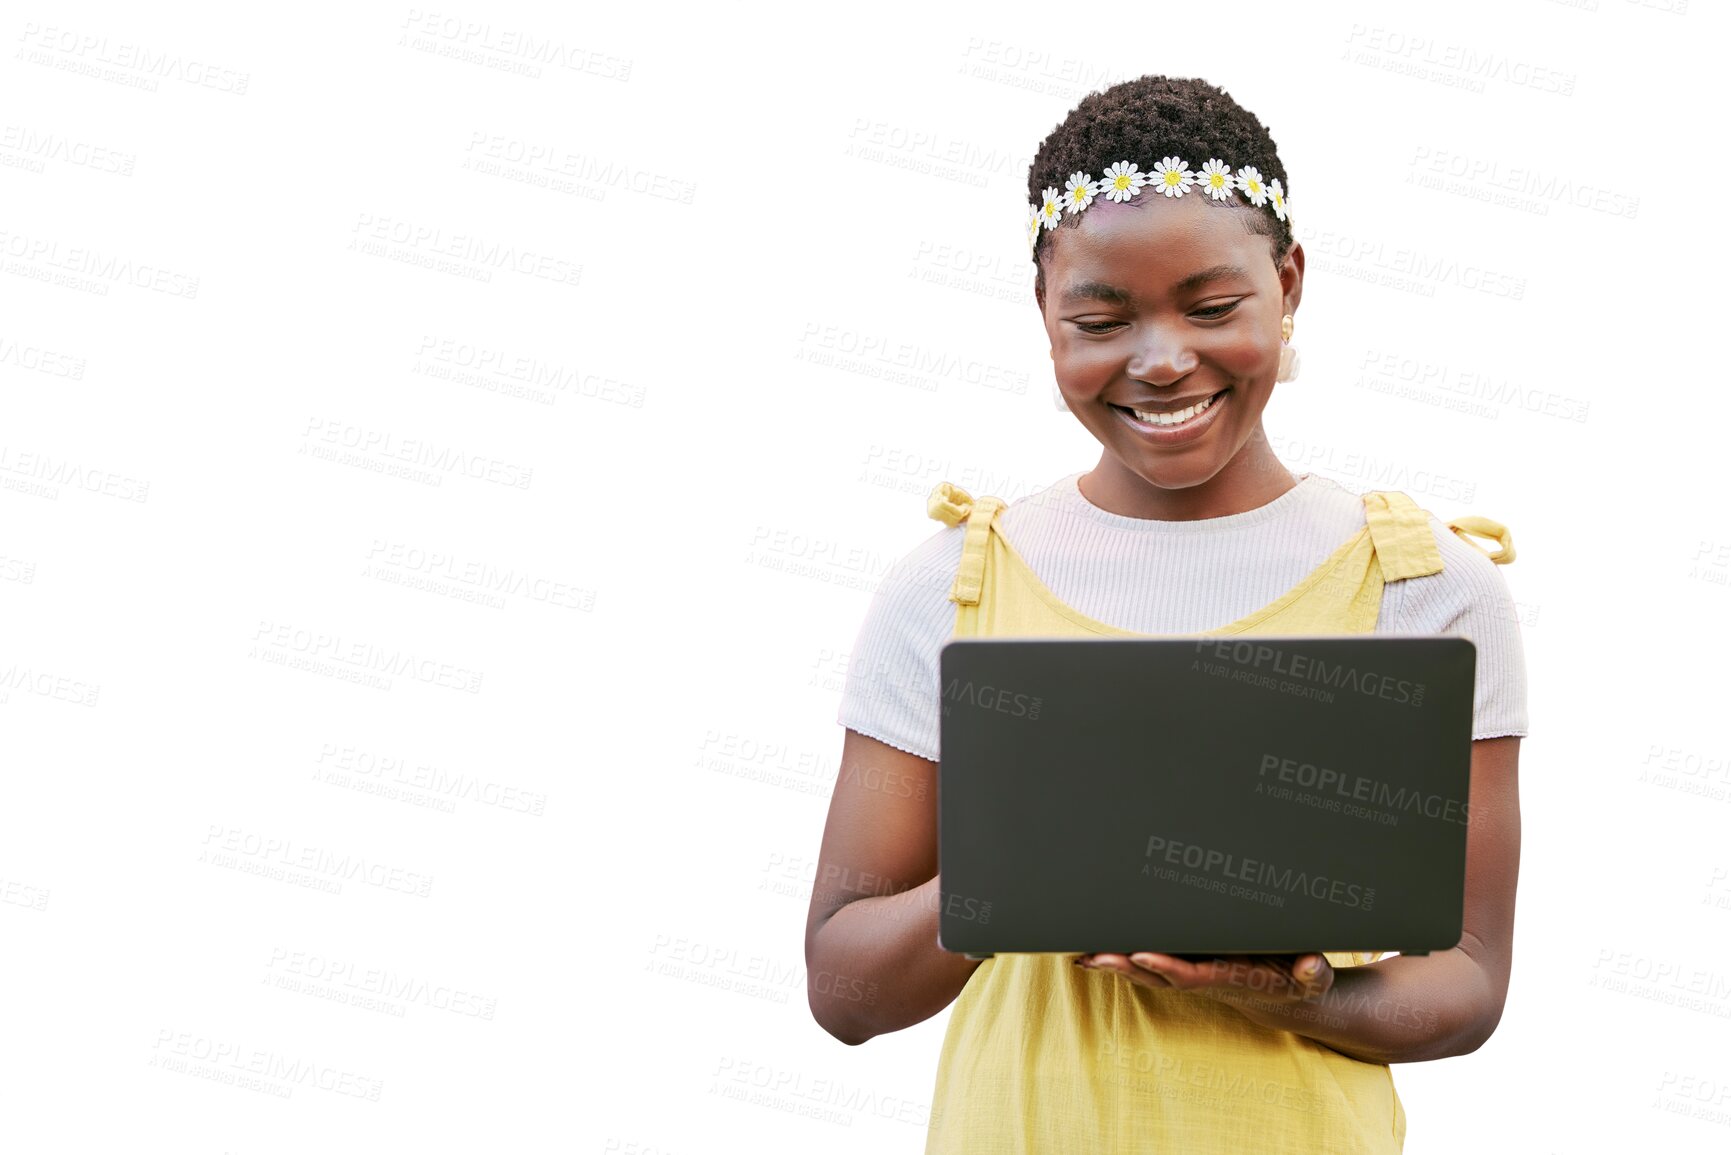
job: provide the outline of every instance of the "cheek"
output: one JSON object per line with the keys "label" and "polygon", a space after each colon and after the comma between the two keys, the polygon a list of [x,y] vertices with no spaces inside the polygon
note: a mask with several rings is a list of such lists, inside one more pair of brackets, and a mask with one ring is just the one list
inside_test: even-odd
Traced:
{"label": "cheek", "polygon": [[1054,368],[1057,380],[1078,390],[1094,385],[1103,386],[1122,374],[1128,353],[1108,343],[1083,344],[1077,341],[1057,346]]}
{"label": "cheek", "polygon": [[1226,373],[1239,378],[1258,378],[1270,375],[1278,365],[1279,343],[1270,344],[1246,333],[1229,342],[1222,342],[1218,347],[1203,354],[1206,360],[1211,361]]}

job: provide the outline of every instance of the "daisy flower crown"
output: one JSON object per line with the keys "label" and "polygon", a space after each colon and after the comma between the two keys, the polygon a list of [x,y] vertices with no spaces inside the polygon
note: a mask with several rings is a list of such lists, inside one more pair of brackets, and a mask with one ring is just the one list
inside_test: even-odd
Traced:
{"label": "daisy flower crown", "polygon": [[1195,189],[1217,200],[1227,201],[1236,190],[1254,206],[1270,208],[1278,220],[1291,222],[1291,212],[1279,179],[1265,182],[1257,168],[1245,165],[1234,172],[1222,159],[1209,158],[1198,171],[1191,171],[1188,161],[1169,155],[1155,165],[1152,172],[1143,173],[1134,162],[1120,161],[1108,167],[1098,180],[1083,172],[1072,173],[1062,194],[1055,186],[1044,189],[1042,203],[1028,205],[1027,241],[1032,254],[1042,229],[1056,229],[1065,214],[1079,215],[1098,197],[1121,202],[1131,200],[1148,187],[1167,197],[1180,197]]}

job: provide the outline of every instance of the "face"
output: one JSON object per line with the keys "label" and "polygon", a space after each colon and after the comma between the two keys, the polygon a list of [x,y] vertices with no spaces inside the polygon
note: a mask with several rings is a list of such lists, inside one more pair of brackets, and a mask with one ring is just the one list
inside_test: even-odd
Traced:
{"label": "face", "polygon": [[[1279,465],[1261,432],[1261,415],[1276,383],[1284,313],[1297,313],[1304,257],[1297,245],[1279,270],[1270,258],[1268,237],[1246,231],[1240,212],[1208,202],[1197,192],[1173,199],[1144,192],[1132,203],[1095,200],[1076,223],[1049,233],[1041,309],[1051,346],[1057,383],[1071,411],[1104,446],[1102,490],[1118,488],[1122,505],[1138,504],[1129,490],[1231,489],[1244,496],[1269,482],[1255,476]],[[1149,424],[1130,410],[1174,414],[1203,401],[1207,406],[1176,425]]]}

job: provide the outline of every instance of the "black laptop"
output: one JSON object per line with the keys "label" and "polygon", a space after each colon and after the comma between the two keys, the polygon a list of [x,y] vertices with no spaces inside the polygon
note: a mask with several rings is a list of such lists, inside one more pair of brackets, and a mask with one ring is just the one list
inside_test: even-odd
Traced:
{"label": "black laptop", "polygon": [[1430,634],[1239,638],[955,638],[941,649],[939,808],[940,947],[978,959],[1002,952],[1160,952],[1191,955],[1380,951],[1419,955],[1456,946],[1462,937],[1475,649],[1467,638]]}

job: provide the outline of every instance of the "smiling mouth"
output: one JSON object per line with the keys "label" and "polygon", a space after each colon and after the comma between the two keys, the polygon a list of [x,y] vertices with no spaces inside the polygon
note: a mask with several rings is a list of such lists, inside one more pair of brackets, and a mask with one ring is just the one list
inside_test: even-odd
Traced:
{"label": "smiling mouth", "polygon": [[1131,416],[1143,424],[1160,428],[1176,428],[1207,413],[1227,390],[1223,389],[1185,409],[1168,412],[1145,411],[1108,403],[1111,407]]}

